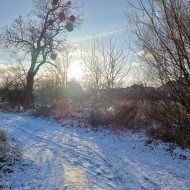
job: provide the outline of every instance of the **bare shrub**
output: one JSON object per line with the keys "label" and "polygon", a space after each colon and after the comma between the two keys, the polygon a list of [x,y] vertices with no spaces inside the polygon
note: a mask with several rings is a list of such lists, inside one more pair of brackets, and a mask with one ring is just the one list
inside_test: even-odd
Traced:
{"label": "bare shrub", "polygon": [[134,120],[137,113],[137,103],[135,102],[131,102],[131,103],[127,105],[123,105],[119,107],[116,108],[114,123],[124,127],[128,127],[130,126],[132,121]]}
{"label": "bare shrub", "polygon": [[123,105],[119,105],[115,107],[115,113],[114,118],[112,122],[115,129],[124,130],[129,129],[136,130],[140,130],[148,128],[151,123],[152,122],[147,114],[146,106],[146,102],[141,100],[128,100],[126,104]]}
{"label": "bare shrub", "polygon": [[151,128],[147,131],[148,135],[152,136],[156,138],[161,139],[167,142],[174,142],[180,145],[185,147],[190,145],[190,131],[188,126],[190,126],[190,116],[189,114],[183,106],[178,103],[171,101],[164,101],[159,100],[159,101],[150,102],[149,109],[148,113],[151,118],[156,121],[157,125],[156,127]]}
{"label": "bare shrub", "polygon": [[26,84],[25,80],[26,72],[25,74],[25,69],[22,64],[22,63],[19,62],[18,64],[9,65],[4,73],[2,73],[1,77],[0,100],[2,102],[8,102],[9,104],[9,111],[12,111],[16,109],[19,111],[21,110],[21,106],[25,108],[26,107],[25,88]]}
{"label": "bare shrub", "polygon": [[17,147],[16,147],[10,143],[8,139],[4,133],[5,132],[0,131],[0,175],[1,173],[1,172],[6,173],[12,173],[13,171],[12,165],[16,162],[15,161],[20,159],[21,158],[21,154]]}
{"label": "bare shrub", "polygon": [[3,132],[0,131],[0,141],[2,142],[6,142],[6,138]]}
{"label": "bare shrub", "polygon": [[47,117],[51,115],[52,111],[51,107],[45,106],[38,106],[40,107],[35,107],[35,109],[33,111],[33,115],[37,117]]}
{"label": "bare shrub", "polygon": [[100,112],[100,110],[96,109],[92,109],[90,112],[88,120],[88,122],[91,126],[96,127],[103,124],[103,120],[102,116]]}

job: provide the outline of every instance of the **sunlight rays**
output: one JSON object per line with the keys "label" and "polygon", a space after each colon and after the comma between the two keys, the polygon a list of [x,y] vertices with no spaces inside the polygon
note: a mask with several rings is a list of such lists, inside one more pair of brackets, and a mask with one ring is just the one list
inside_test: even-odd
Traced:
{"label": "sunlight rays", "polygon": [[72,62],[70,66],[69,65],[68,74],[68,78],[71,79],[79,80],[83,78],[84,74],[84,72],[81,66],[81,64],[79,60],[75,60],[77,61]]}

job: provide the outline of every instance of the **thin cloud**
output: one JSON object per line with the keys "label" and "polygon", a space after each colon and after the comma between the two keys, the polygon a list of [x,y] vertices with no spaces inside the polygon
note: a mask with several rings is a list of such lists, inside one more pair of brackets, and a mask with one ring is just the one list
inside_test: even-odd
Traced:
{"label": "thin cloud", "polygon": [[81,42],[90,40],[95,39],[101,37],[106,37],[110,36],[114,34],[122,33],[126,31],[126,27],[124,26],[117,26],[109,30],[99,32],[98,34],[92,34],[83,36],[78,38],[72,39],[71,40],[75,42]]}

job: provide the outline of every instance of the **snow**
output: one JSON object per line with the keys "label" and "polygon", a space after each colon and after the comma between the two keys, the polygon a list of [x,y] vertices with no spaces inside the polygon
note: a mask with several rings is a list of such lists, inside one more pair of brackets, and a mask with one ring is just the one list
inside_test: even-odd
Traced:
{"label": "snow", "polygon": [[13,139],[18,146],[22,153],[23,163],[19,163],[14,166],[14,173],[8,174],[0,179],[1,184],[6,184],[4,189],[27,190],[123,190],[186,190],[190,189],[190,149],[183,150],[179,148],[173,148],[168,144],[156,141],[151,144],[145,143],[148,139],[144,133],[134,133],[130,132],[123,134],[119,134],[107,129],[103,129],[95,130],[83,127],[83,123],[79,123],[77,119],[68,120],[60,124],[56,123],[53,119],[36,118],[22,114],[16,114],[0,113],[0,128],[4,130],[9,138]]}

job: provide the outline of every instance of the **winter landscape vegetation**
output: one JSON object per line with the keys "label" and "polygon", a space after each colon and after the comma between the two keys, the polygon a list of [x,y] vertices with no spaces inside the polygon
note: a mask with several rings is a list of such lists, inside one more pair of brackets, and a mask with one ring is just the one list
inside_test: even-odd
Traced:
{"label": "winter landscape vegetation", "polygon": [[0,12],[0,189],[7,190],[149,190],[190,190],[190,0],[98,0],[94,1],[80,0],[76,1],[54,0],[14,0],[1,1]]}

